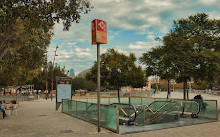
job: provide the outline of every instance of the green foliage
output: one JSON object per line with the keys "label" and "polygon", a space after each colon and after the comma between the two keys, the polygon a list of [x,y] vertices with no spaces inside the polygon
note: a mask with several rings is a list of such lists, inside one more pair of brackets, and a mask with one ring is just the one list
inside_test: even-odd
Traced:
{"label": "green foliage", "polygon": [[[136,58],[132,53],[128,56],[118,52],[113,49],[109,49],[106,53],[101,55],[101,61],[100,65],[101,73],[100,71],[101,77],[101,85],[106,87],[107,88],[113,88],[118,90],[123,86],[142,87],[144,86],[146,82],[144,77],[144,73],[139,65],[138,68],[135,64]],[[97,81],[97,63],[95,62],[93,68],[92,66],[91,72],[87,74],[86,78],[95,82]]]}
{"label": "green foliage", "polygon": [[174,29],[168,34],[163,38],[164,45],[164,50],[169,52],[169,56],[172,56],[174,59],[169,62],[173,65],[173,69],[178,70],[177,80],[181,82],[190,80],[192,76],[195,80],[200,79],[206,80],[212,82],[214,74],[220,70],[218,60],[220,59],[219,52],[219,48],[220,40],[219,36],[220,32],[220,20],[212,20],[208,19],[208,15],[203,13],[201,14],[197,14],[186,19],[182,19],[174,22]]}
{"label": "green foliage", "polygon": [[[156,89],[156,83],[152,84],[151,83],[151,88],[154,89]],[[158,89],[161,89],[160,83],[158,83]],[[163,86],[163,88],[164,88],[164,87]],[[165,88],[166,88],[166,87],[165,86]]]}
{"label": "green foliage", "polygon": [[53,34],[53,28],[55,23],[60,23],[61,20],[65,30],[69,30],[72,22],[79,22],[81,13],[88,13],[92,7],[90,6],[89,2],[82,0],[1,0],[0,3],[0,21],[1,19],[0,28],[0,85],[5,86],[15,84],[22,84],[26,82],[33,74],[44,62],[45,55],[46,50],[50,43],[51,37]]}
{"label": "green foliage", "polygon": [[85,78],[80,77],[76,77],[73,79],[73,83],[72,84],[73,90],[80,90],[95,91],[96,89],[96,84],[94,82],[86,80]]}
{"label": "green foliage", "polygon": [[176,78],[178,82],[184,82],[184,93],[188,81],[192,78],[195,80],[205,80],[211,83],[214,79],[215,74],[219,73],[220,67],[219,61],[220,57],[219,51],[220,39],[220,20],[212,19],[208,19],[208,14],[203,13],[190,16],[186,19],[181,19],[177,21],[174,21],[173,29],[165,36],[163,38],[163,44],[165,45],[152,50],[153,52],[145,53],[140,60],[143,64],[147,65],[146,72],[150,74],[149,70],[150,71],[154,71],[151,74],[155,74],[159,75],[162,79],[166,78],[167,79]]}
{"label": "green foliage", "polygon": [[[45,67],[42,71],[41,68],[37,74],[36,74],[34,78],[31,78],[31,80],[27,81],[26,84],[34,84],[34,88],[38,90],[45,90],[46,88],[46,78],[47,76],[48,84],[48,88],[49,92],[51,90],[52,68],[52,62],[49,62],[48,65],[48,69],[47,71],[49,72],[46,72],[46,68]],[[67,75],[65,73],[65,67],[61,68],[60,66],[56,64],[53,69],[54,69],[53,74],[54,75],[53,78],[53,89],[56,89],[56,77],[67,77]]]}

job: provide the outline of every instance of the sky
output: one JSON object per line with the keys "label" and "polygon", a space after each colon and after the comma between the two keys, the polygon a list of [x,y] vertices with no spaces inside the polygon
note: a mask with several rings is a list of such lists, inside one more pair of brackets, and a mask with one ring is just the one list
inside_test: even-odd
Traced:
{"label": "sky", "polygon": [[49,48],[48,49],[48,60],[52,62],[57,44],[58,45],[57,54],[55,62],[56,63],[63,67],[65,66],[65,70],[70,70],[72,67],[77,74],[84,70],[92,67],[97,58],[97,46],[91,44],[91,21],[95,19],[100,19],[107,22],[107,44],[101,44],[101,54],[106,52],[108,49],[113,48],[119,52],[128,55],[133,52],[137,58],[141,57],[143,53],[150,51],[152,47],[155,47],[162,44],[154,40],[157,37],[161,37],[167,34],[172,27],[173,21],[183,18],[187,18],[189,15],[193,15],[197,13],[208,13],[210,18],[220,19],[220,0],[90,0],[91,5],[94,7],[88,14],[82,14],[81,19],[79,24],[73,23],[69,31],[63,31],[63,24],[55,24],[53,37]]}

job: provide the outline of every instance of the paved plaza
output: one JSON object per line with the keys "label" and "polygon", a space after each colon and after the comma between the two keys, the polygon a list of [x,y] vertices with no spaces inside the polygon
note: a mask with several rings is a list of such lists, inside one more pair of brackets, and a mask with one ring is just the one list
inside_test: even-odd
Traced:
{"label": "paved plaza", "polygon": [[[0,119],[0,137],[111,137],[115,136],[124,137],[181,137],[220,137],[220,121],[217,122],[188,126],[166,129],[152,131],[136,133],[122,135],[116,134],[108,130],[102,128],[100,133],[97,132],[97,126],[76,118],[74,118],[68,115],[61,113],[61,110],[55,112],[55,100],[51,101],[52,100],[46,100],[40,99],[42,100],[20,102],[19,110],[17,116],[13,115],[4,119]],[[170,96],[175,97],[182,97],[182,94],[178,93],[174,93]],[[203,99],[219,99],[219,97],[211,97],[208,95]],[[154,97],[159,97],[164,96],[165,93],[159,93]]]}

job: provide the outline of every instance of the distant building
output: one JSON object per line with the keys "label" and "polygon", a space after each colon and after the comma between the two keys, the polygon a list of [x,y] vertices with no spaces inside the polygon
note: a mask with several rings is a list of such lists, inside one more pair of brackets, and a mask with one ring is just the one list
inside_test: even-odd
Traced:
{"label": "distant building", "polygon": [[69,76],[73,78],[75,77],[74,69],[70,69]]}
{"label": "distant building", "polygon": [[148,82],[147,86],[146,87],[147,90],[151,90],[151,85],[156,83],[160,83],[159,80],[161,79],[157,78],[151,78]]}

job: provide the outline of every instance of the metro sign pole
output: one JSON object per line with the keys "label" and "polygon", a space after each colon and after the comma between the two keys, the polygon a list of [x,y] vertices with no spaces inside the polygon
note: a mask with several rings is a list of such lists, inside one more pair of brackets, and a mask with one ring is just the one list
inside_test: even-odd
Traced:
{"label": "metro sign pole", "polygon": [[96,19],[91,22],[92,41],[92,45],[98,44],[97,45],[97,97],[98,111],[97,109],[98,115],[98,124],[97,122],[98,128],[98,132],[100,132],[101,131],[100,126],[101,126],[100,123],[100,44],[107,44],[107,23],[105,21],[97,19]]}

